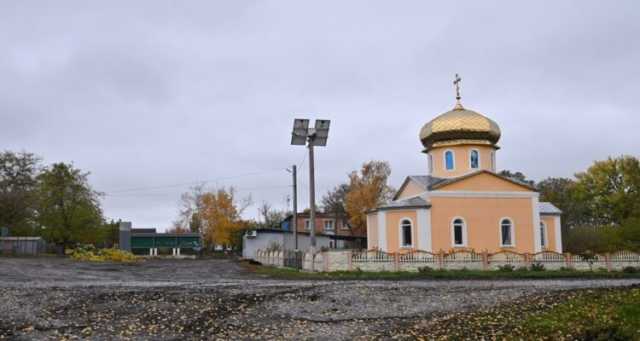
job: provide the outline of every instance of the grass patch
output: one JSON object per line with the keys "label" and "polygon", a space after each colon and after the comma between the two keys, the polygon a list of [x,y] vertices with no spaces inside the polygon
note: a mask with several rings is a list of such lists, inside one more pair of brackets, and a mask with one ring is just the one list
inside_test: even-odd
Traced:
{"label": "grass patch", "polygon": [[571,278],[578,279],[603,278],[640,278],[640,273],[609,272],[593,271],[576,271],[568,270],[546,271],[492,271],[470,270],[436,270],[420,272],[375,272],[353,271],[319,272],[312,273],[288,268],[279,268],[254,264],[247,262],[242,262],[243,266],[250,271],[260,275],[266,276],[279,279],[302,280],[408,280],[431,279],[545,279]]}
{"label": "grass patch", "polygon": [[546,312],[528,317],[522,324],[522,331],[524,335],[536,336],[536,338],[555,339],[571,339],[575,338],[593,340],[640,340],[640,288],[636,288],[623,290],[597,291],[577,296],[557,305]]}
{"label": "grass patch", "polygon": [[459,312],[415,320],[397,330],[390,330],[388,337],[401,333],[421,339],[474,340],[482,339],[487,340],[640,340],[640,287],[635,287],[570,290],[543,293],[524,297],[516,301],[484,308],[471,312]]}

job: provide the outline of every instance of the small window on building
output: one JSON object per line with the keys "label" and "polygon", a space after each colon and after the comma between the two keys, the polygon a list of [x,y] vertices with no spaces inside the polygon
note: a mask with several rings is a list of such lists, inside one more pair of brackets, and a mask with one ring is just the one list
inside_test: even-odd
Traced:
{"label": "small window on building", "polygon": [[454,170],[455,165],[454,156],[454,152],[450,150],[447,150],[444,155],[445,161],[445,165],[447,170]]}
{"label": "small window on building", "polygon": [[410,247],[412,244],[412,224],[410,220],[406,219],[405,219],[401,221],[401,245],[404,247]]}
{"label": "small window on building", "polygon": [[334,229],[334,220],[324,220],[324,229],[328,231],[333,231]]}
{"label": "small window on building", "polygon": [[310,230],[310,221],[309,219],[305,219],[304,224],[304,226],[306,230]]}
{"label": "small window on building", "polygon": [[540,222],[540,241],[542,248],[545,248],[547,246],[546,233],[546,225],[544,222]]}
{"label": "small window on building", "polygon": [[511,220],[509,219],[503,219],[501,222],[500,226],[501,230],[501,246],[513,246],[513,224]]}
{"label": "small window on building", "polygon": [[465,244],[465,224],[463,220],[459,218],[458,218],[453,221],[452,227],[453,231],[453,242],[454,246],[464,246]]}
{"label": "small window on building", "polygon": [[479,167],[479,154],[478,150],[471,150],[470,155],[470,168],[473,169],[478,169]]}
{"label": "small window on building", "polygon": [[341,230],[349,230],[350,228],[350,227],[346,221],[347,220],[340,219],[337,223],[339,226]]}

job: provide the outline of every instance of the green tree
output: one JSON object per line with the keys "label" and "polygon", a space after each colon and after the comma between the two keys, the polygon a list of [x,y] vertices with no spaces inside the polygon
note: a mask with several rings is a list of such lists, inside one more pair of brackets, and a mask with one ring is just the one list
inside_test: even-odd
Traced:
{"label": "green tree", "polygon": [[337,217],[341,217],[346,216],[346,212],[345,203],[347,195],[349,191],[349,184],[344,183],[337,186],[330,190],[323,196],[321,200],[323,211],[324,213],[331,214],[335,215]]}
{"label": "green tree", "polygon": [[630,156],[623,156],[616,158],[609,158],[604,161],[597,161],[585,172],[575,174],[578,180],[576,190],[577,199],[586,203],[591,225],[613,225],[618,226],[631,217],[640,216],[640,162],[637,158]]}
{"label": "green tree", "polygon": [[626,220],[622,225],[619,230],[620,237],[622,244],[622,248],[640,252],[640,216],[638,217],[633,217]]}
{"label": "green tree", "polygon": [[67,247],[77,243],[97,243],[99,239],[99,231],[104,222],[99,202],[100,194],[92,189],[87,181],[88,173],[84,173],[69,164],[57,163],[47,168],[37,177],[38,183],[37,193],[38,197],[38,220],[42,229],[42,235],[49,241]]}
{"label": "green tree", "polygon": [[285,211],[274,209],[268,202],[264,201],[258,208],[258,211],[263,221],[256,225],[269,228],[280,228],[280,224],[285,218],[287,214]]}
{"label": "green tree", "polygon": [[32,154],[24,152],[18,153],[8,151],[0,153],[0,227],[9,227],[11,235],[33,235],[35,232],[35,220],[36,198],[35,192],[37,183],[36,178],[40,168],[40,159]]}
{"label": "green tree", "polygon": [[531,186],[535,186],[535,182],[532,180],[527,179],[525,175],[521,172],[517,171],[516,172],[512,172],[508,170],[503,170],[498,173],[498,174],[518,181],[529,184]]}
{"label": "green tree", "polygon": [[563,230],[578,226],[589,225],[591,221],[589,217],[590,213],[587,205],[585,201],[577,195],[577,184],[574,180],[566,178],[548,178],[535,185],[540,194],[540,201],[550,202],[560,209],[562,213]]}

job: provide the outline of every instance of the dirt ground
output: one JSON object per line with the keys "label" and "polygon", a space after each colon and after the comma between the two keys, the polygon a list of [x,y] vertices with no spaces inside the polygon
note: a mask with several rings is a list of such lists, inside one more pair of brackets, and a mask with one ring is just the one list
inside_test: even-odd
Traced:
{"label": "dirt ground", "polygon": [[514,302],[526,302],[527,298],[554,294],[571,289],[627,286],[640,283],[640,279],[610,280],[537,280],[447,281],[441,280],[405,281],[289,281],[268,279],[249,272],[232,260],[149,260],[135,265],[81,263],[59,258],[0,258],[0,339],[22,340],[45,339],[92,339],[96,340],[119,339],[165,340],[204,339],[307,339],[332,340],[411,338],[403,333],[405,327],[417,321]]}

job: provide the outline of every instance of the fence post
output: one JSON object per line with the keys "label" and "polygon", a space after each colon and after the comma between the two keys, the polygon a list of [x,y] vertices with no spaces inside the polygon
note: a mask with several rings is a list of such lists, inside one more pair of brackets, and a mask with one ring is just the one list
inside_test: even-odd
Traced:
{"label": "fence post", "polygon": [[571,253],[567,253],[569,252],[565,253],[565,263],[567,268],[572,268],[571,255]]}
{"label": "fence post", "polygon": [[323,261],[323,271],[328,272],[329,272],[329,264],[328,253],[327,251],[323,251],[322,253]]}
{"label": "fence post", "polygon": [[439,269],[444,269],[444,251],[441,249],[438,253],[438,259]]}
{"label": "fence post", "polygon": [[395,252],[394,255],[394,268],[396,272],[398,272],[400,267],[399,260],[399,252]]}
{"label": "fence post", "polygon": [[482,254],[483,266],[483,270],[488,270],[489,267],[488,252],[487,250],[484,250]]}
{"label": "fence post", "polygon": [[347,263],[347,267],[348,271],[352,271],[353,269],[352,261],[353,253],[353,249],[352,251],[351,249],[347,251],[347,258],[348,256]]}
{"label": "fence post", "polygon": [[608,251],[604,256],[605,256],[605,262],[607,267],[607,271],[610,272],[612,271],[612,268],[611,255]]}

